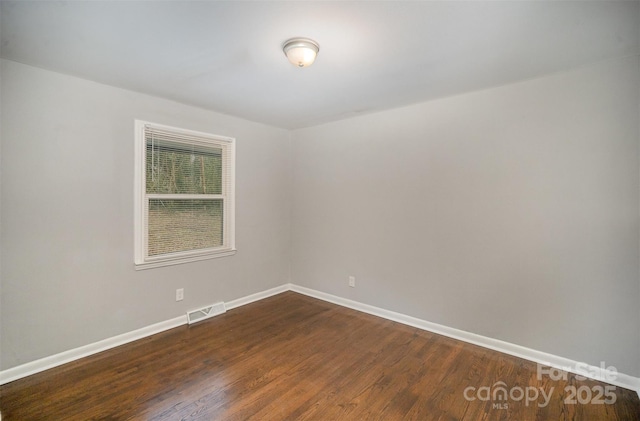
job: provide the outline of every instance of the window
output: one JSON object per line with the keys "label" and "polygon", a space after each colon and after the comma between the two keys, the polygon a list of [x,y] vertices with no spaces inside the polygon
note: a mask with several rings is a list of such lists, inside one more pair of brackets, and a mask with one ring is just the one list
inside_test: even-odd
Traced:
{"label": "window", "polygon": [[136,270],[231,255],[235,253],[234,230],[234,201],[235,139],[164,126],[136,120],[135,215],[135,258]]}

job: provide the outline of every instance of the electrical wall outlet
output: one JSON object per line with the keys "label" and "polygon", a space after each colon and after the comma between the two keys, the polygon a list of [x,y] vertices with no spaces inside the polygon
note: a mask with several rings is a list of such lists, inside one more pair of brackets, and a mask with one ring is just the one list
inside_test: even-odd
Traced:
{"label": "electrical wall outlet", "polygon": [[355,277],[353,276],[349,276],[348,281],[349,288],[350,287],[355,287]]}
{"label": "electrical wall outlet", "polygon": [[176,301],[182,301],[184,298],[184,289],[182,288],[178,289],[176,289],[176,298],[175,296]]}

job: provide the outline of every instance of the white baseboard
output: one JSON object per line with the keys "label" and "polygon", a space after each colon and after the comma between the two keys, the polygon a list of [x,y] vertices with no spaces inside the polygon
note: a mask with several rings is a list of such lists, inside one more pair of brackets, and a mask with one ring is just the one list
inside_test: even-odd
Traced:
{"label": "white baseboard", "polygon": [[290,290],[318,299],[397,322],[500,352],[521,358],[543,365],[559,369],[624,388],[636,391],[640,398],[640,378],[635,377],[622,373],[610,371],[597,367],[566,358],[531,349],[526,347],[472,333],[419,319],[414,317],[376,307],[290,283]]}
{"label": "white baseboard", "polygon": [[[452,338],[538,363],[577,374],[617,386],[636,391],[640,398],[640,378],[621,373],[610,372],[599,367],[589,365],[566,358],[546,353],[503,341],[468,332],[423,320],[410,316],[289,283],[230,301],[225,303],[225,308],[229,310],[288,291],[292,291],[359,311]],[[17,366],[0,372],[0,385],[88,356],[186,324],[188,318],[185,315],[67,351]]]}
{"label": "white baseboard", "polygon": [[225,303],[225,308],[229,310],[257,301],[267,298],[271,296],[279,294],[290,290],[290,284],[285,284],[260,292],[234,300]]}
{"label": "white baseboard", "polygon": [[185,315],[161,322],[139,329],[109,338],[90,344],[20,365],[0,372],[0,385],[70,362],[143,338],[183,325],[187,323],[187,317]]}
{"label": "white baseboard", "polygon": [[[183,325],[187,324],[187,314],[181,316],[109,338],[90,344],[20,365],[0,372],[0,385],[40,372],[122,345]],[[232,309],[290,290],[290,284],[285,284],[280,286],[244,297],[225,303],[226,309]]]}

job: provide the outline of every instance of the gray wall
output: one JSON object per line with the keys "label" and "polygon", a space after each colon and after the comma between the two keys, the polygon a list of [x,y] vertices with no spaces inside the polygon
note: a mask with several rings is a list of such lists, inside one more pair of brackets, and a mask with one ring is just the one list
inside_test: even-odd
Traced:
{"label": "gray wall", "polygon": [[[639,175],[639,61],[637,55],[538,79],[319,126],[293,132],[292,279],[294,283],[431,321],[596,365],[603,361],[630,375],[640,376]],[[356,275],[356,289],[347,287],[347,275]]]}
{"label": "gray wall", "polygon": [[[2,179],[1,226],[2,232],[1,365],[4,369],[182,315],[188,310],[221,300],[227,301],[289,282],[290,256],[290,132],[176,103],[2,60]],[[134,122],[135,118],[237,138],[237,252],[236,256],[135,272],[133,262],[133,180]],[[185,301],[175,303],[175,288],[185,287]]]}
{"label": "gray wall", "polygon": [[[602,360],[626,373],[640,377],[639,168],[640,64],[636,56],[543,78],[291,132],[2,60],[1,191],[1,369],[8,368],[178,316],[188,309],[257,292],[289,281],[413,316],[597,365]],[[136,272],[133,268],[133,122],[136,118],[238,138],[237,205],[237,256]],[[185,300],[176,304],[173,293],[184,286]],[[357,288],[347,288],[347,275],[357,276]]]}

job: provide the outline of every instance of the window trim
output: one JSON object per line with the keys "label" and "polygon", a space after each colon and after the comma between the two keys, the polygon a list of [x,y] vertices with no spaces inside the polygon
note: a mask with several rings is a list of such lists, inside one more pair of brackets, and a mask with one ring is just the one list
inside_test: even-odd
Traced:
{"label": "window trim", "polygon": [[[235,238],[235,149],[236,143],[234,138],[168,126],[135,119],[135,126],[134,205],[134,264],[136,270],[148,269],[234,255],[236,251]],[[227,243],[221,247],[210,249],[184,251],[156,256],[147,256],[147,248],[148,228],[145,223],[146,219],[146,210],[145,201],[156,194],[146,194],[146,142],[145,133],[147,127],[168,131],[187,137],[196,137],[200,143],[223,146],[228,156],[226,163],[231,166],[227,171],[223,170],[223,174],[227,174],[230,180],[223,180],[223,186],[227,187],[220,196],[224,199],[223,216],[225,223],[223,227],[223,236],[227,239]],[[189,199],[188,195],[182,195],[185,199]]]}

